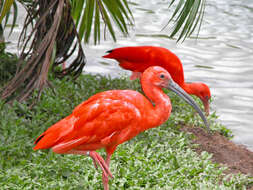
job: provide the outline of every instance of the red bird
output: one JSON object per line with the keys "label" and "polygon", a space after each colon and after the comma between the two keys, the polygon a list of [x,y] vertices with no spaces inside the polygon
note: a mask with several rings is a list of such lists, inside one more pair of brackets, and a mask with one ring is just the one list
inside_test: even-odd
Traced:
{"label": "red bird", "polygon": [[173,80],[185,90],[189,94],[195,95],[200,98],[204,105],[206,114],[209,115],[209,100],[211,96],[210,89],[206,84],[198,82],[192,83],[186,83],[184,79],[184,75],[183,68],[182,64],[179,58],[173,53],[167,49],[161,47],[147,46],[139,46],[135,47],[123,47],[114,49],[106,52],[109,54],[103,56],[104,58],[108,58],[117,60],[120,64],[119,65],[124,69],[133,71],[131,79],[139,78],[140,74],[144,72],[144,70],[151,66],[160,66],[166,69],[170,74]]}
{"label": "red bird", "polygon": [[[103,173],[102,177],[105,190],[109,190],[108,180],[112,175],[109,169],[109,165],[111,157],[117,146],[129,140],[145,130],[159,126],[166,121],[169,117],[172,109],[170,99],[161,89],[166,88],[170,89],[178,94],[197,110],[208,128],[208,125],[205,117],[192,98],[183,91],[171,78],[170,74],[163,68],[156,66],[147,69],[143,74],[141,78],[141,82],[144,93],[148,98],[138,92],[131,90],[112,90],[99,93],[91,97],[76,107],[70,115],[53,125],[38,137],[35,142],[34,150],[51,148],[53,152],[60,154],[77,154],[90,156],[93,160],[95,167],[100,166]],[[106,149],[107,156],[106,161],[95,151],[102,148]]]}

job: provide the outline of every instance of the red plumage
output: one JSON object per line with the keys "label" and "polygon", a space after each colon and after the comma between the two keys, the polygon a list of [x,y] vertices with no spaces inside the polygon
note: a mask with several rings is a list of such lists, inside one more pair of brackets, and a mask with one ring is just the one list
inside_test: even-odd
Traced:
{"label": "red plumage", "polygon": [[184,77],[182,64],[179,58],[173,53],[167,49],[163,48],[164,47],[144,46],[139,46],[135,47],[123,47],[114,49],[107,52],[108,54],[103,56],[104,58],[108,58],[117,60],[120,64],[119,65],[123,68],[127,70],[130,70],[134,72],[139,72],[143,73],[148,67],[153,66],[160,66],[166,69],[170,74],[173,80],[180,85],[180,84],[184,83]]}
{"label": "red plumage", "polygon": [[[169,81],[170,77],[169,74],[163,69],[158,67],[147,72],[146,77],[143,78],[142,86],[146,94],[153,102],[157,102],[157,106],[153,106],[151,102],[144,96],[138,92],[131,90],[112,90],[99,93],[91,97],[76,107],[70,115],[54,124],[36,139],[34,150],[51,148],[55,153],[64,154],[88,154],[93,158],[95,166],[99,164],[103,171],[103,180],[105,189],[108,189],[108,176],[111,176],[109,168],[110,157],[118,145],[132,138],[144,130],[157,126],[167,120],[171,111],[170,99],[161,91],[160,86],[155,84],[155,80],[162,80],[157,78],[159,73],[165,73]],[[107,155],[106,163],[103,159],[95,150],[100,149],[105,148]],[[154,95],[157,93],[162,93],[162,95]],[[150,91],[149,88],[153,86]]]}
{"label": "red plumage", "polygon": [[209,113],[209,100],[211,96],[210,89],[206,84],[198,82],[196,83],[186,83],[184,79],[184,73],[182,64],[179,58],[173,53],[167,49],[162,47],[150,46],[137,46],[135,47],[122,47],[111,50],[107,52],[108,54],[103,56],[104,58],[108,58],[117,60],[122,68],[127,70],[131,70],[133,73],[131,79],[137,78],[141,75],[137,73],[143,73],[148,67],[153,66],[160,66],[167,70],[170,74],[173,80],[185,90],[189,94],[195,95],[200,98],[204,105],[207,116]]}

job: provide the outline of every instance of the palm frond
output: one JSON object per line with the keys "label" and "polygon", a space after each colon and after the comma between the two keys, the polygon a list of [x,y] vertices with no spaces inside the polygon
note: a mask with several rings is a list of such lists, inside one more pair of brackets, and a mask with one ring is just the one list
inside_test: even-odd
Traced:
{"label": "palm frond", "polygon": [[1,7],[0,5],[1,10],[0,17],[0,23],[2,23],[3,18],[7,15],[10,10],[12,5],[13,5],[14,1],[15,0],[6,0],[0,3]]}
{"label": "palm frond", "polygon": [[[198,36],[203,18],[205,7],[205,0],[179,0],[179,1],[173,13],[171,18],[168,22],[164,28],[167,27],[172,21],[174,24],[174,26],[170,36],[172,39],[175,35],[179,34],[177,41],[183,40],[184,41],[187,37],[191,36],[196,29],[197,26],[199,26],[197,33]],[[169,6],[171,9],[171,6],[177,1],[173,0],[172,0]]]}
{"label": "palm frond", "polygon": [[[17,3],[13,0],[6,0],[0,3],[1,12],[0,13],[0,23],[2,24],[3,19],[5,18],[5,22],[3,26],[6,27],[8,23],[10,15],[14,16],[13,17],[12,21],[11,28],[9,35],[11,35],[16,24],[18,13]],[[13,10],[12,15],[10,12],[12,7]]]}
{"label": "palm frond", "polygon": [[95,44],[99,43],[101,34],[100,30],[101,28],[101,20],[104,24],[104,38],[107,30],[108,30],[113,40],[116,41],[116,38],[114,24],[116,25],[120,32],[124,35],[128,35],[128,25],[133,25],[133,16],[126,0],[113,0],[113,4],[111,0],[72,0],[72,14],[76,24],[80,38],[84,40],[85,44],[89,42],[93,30],[94,42]]}

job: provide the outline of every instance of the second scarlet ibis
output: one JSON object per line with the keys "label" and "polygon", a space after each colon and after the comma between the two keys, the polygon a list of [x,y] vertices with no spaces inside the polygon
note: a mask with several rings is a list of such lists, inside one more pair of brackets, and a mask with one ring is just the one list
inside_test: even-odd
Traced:
{"label": "second scarlet ibis", "polygon": [[[43,149],[52,149],[53,152],[60,154],[77,154],[90,156],[93,160],[95,167],[100,166],[102,170],[102,177],[105,190],[109,190],[108,180],[112,175],[109,169],[109,165],[111,156],[119,144],[129,140],[145,130],[159,126],[166,121],[169,117],[172,109],[170,99],[162,90],[162,88],[168,88],[176,93],[197,110],[208,128],[208,124],[204,115],[191,97],[178,86],[171,78],[170,74],[165,69],[155,66],[147,69],[143,74],[141,78],[141,84],[146,97],[140,93],[132,90],[112,90],[99,93],[91,97],[76,107],[71,114],[53,125],[38,137],[35,142],[34,150]],[[102,148],[106,149],[107,156],[105,160],[95,151]]]}
{"label": "second scarlet ibis", "polygon": [[190,83],[186,83],[184,79],[184,75],[183,68],[182,64],[179,58],[173,53],[167,49],[162,47],[148,46],[138,46],[134,47],[123,47],[114,49],[106,52],[109,54],[103,56],[104,58],[108,58],[117,60],[120,64],[119,65],[124,69],[133,71],[131,78],[132,79],[138,78],[142,72],[146,69],[151,66],[160,66],[166,69],[170,74],[173,80],[178,84],[189,94],[195,95],[200,98],[204,105],[206,114],[209,115],[209,100],[211,96],[210,89],[206,84],[198,82]]}

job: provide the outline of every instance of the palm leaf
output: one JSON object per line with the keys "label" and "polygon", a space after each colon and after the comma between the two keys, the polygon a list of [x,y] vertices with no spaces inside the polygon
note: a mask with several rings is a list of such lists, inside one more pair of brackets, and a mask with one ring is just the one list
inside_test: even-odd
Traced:
{"label": "palm leaf", "polygon": [[[116,38],[114,30],[110,19],[104,6],[101,1],[102,0],[98,0],[99,4],[97,5],[100,7],[100,11],[105,24],[106,24],[107,27],[108,25],[108,29],[114,41],[116,41]],[[104,31],[104,35],[105,37],[105,33]]]}
{"label": "palm leaf", "polygon": [[3,19],[10,10],[11,7],[14,1],[15,0],[5,0],[3,3],[3,4],[1,11],[0,18],[0,22],[1,24]]}
{"label": "palm leaf", "polygon": [[11,26],[11,29],[9,35],[11,35],[16,24],[18,13],[18,8],[16,2],[14,2],[13,5],[13,18]]}
{"label": "palm leaf", "polygon": [[9,19],[9,18],[11,14],[10,12],[11,8],[13,8],[13,12],[12,15],[13,17],[12,21],[11,28],[9,35],[11,35],[16,24],[18,14],[18,10],[17,3],[13,0],[7,0],[3,2],[3,5],[1,11],[0,18],[0,22],[1,24],[3,20],[5,17],[5,22],[3,26],[6,27],[8,23]]}
{"label": "palm leaf", "polygon": [[95,19],[94,23],[95,21],[94,28],[94,36],[93,34],[94,38],[94,43],[97,44],[100,40],[100,15],[99,8],[100,7],[96,6],[95,13]]}
{"label": "palm leaf", "polygon": [[[168,22],[164,28],[168,26],[171,22],[174,22],[174,25],[173,30],[170,35],[172,39],[175,35],[179,34],[177,41],[183,40],[183,41],[188,37],[192,35],[198,25],[199,25],[199,29],[197,33],[198,35],[200,30],[200,29],[203,18],[205,5],[205,0],[179,0],[179,2],[176,7],[173,13],[171,18]],[[169,6],[171,7],[175,2],[175,0],[172,0]]]}
{"label": "palm leaf", "polygon": [[192,28],[190,32],[190,29],[188,33],[190,34],[186,34],[190,36],[195,30],[195,29],[197,26],[199,22],[199,26],[198,30],[197,35],[198,38],[198,34],[199,34],[203,19],[205,7],[205,4],[206,0],[203,0],[203,3],[201,4],[200,13],[198,16],[199,17],[195,20],[195,24]]}
{"label": "palm leaf", "polygon": [[104,36],[105,36],[107,29],[114,41],[116,41],[115,28],[116,25],[119,31],[126,35],[128,34],[128,24],[133,24],[133,17],[130,9],[126,0],[113,0],[113,4],[111,0],[72,0],[72,15],[75,21],[78,31],[80,39],[83,39],[85,43],[89,42],[93,30],[94,44],[99,43],[101,34],[100,29],[102,28],[100,24],[104,24]]}
{"label": "palm leaf", "polygon": [[91,30],[93,16],[94,6],[94,0],[88,0],[86,3],[86,5],[84,9],[84,13],[83,14],[82,19],[79,30],[79,35],[80,39],[82,39],[84,35],[86,40],[88,37],[89,39]]}
{"label": "palm leaf", "polygon": [[72,11],[73,9],[72,13],[73,19],[77,21],[76,25],[78,25],[80,20],[80,18],[83,8],[84,4],[84,0],[80,0],[78,1],[74,1],[72,7]]}

